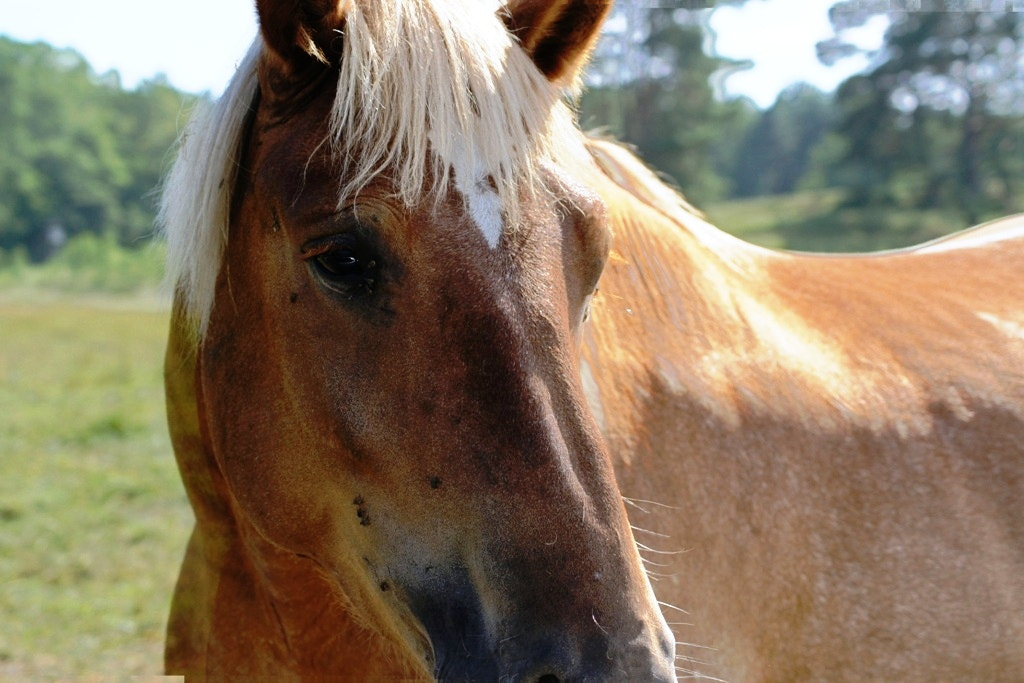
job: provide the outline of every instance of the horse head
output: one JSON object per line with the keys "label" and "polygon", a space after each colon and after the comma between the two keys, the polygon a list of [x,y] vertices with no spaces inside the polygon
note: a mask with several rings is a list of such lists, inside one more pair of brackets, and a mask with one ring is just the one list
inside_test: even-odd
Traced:
{"label": "horse head", "polygon": [[[335,651],[357,646],[324,637],[313,654],[298,645],[349,620],[387,647],[361,646],[367,666],[376,653],[410,672],[446,679],[673,679],[673,642],[641,564],[605,446],[581,386],[579,356],[588,307],[609,252],[610,234],[603,204],[587,180],[597,175],[562,94],[577,78],[610,2],[521,0],[494,14],[475,3],[259,0],[261,36],[221,106],[221,119],[234,117],[237,141],[218,186],[224,232],[203,223],[181,238],[170,224],[172,260],[179,262],[181,311],[196,329],[195,382],[198,443],[222,529],[227,527],[240,556],[230,573],[254,584],[233,592],[262,603],[298,672],[355,658]],[[195,158],[214,153],[225,134],[212,123],[184,143]],[[316,619],[293,620],[288,604],[321,604]],[[249,663],[267,655],[246,652]]]}

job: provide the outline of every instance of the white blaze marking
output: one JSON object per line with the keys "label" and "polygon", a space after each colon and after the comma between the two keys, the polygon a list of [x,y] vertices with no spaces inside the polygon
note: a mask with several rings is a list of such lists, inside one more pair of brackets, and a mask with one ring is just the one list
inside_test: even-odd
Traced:
{"label": "white blaze marking", "polygon": [[492,250],[498,247],[504,228],[504,219],[501,199],[491,180],[492,174],[484,160],[479,155],[467,153],[465,143],[460,139],[454,139],[447,145],[434,143],[438,149],[444,150],[441,154],[451,165],[454,170],[456,187],[465,198],[469,214]]}
{"label": "white blaze marking", "polygon": [[477,226],[481,231],[491,249],[495,249],[499,244],[504,228],[504,222],[500,197],[496,191],[491,188],[486,178],[480,178],[469,188],[464,187],[460,177],[457,181],[460,190],[466,197],[470,214]]}

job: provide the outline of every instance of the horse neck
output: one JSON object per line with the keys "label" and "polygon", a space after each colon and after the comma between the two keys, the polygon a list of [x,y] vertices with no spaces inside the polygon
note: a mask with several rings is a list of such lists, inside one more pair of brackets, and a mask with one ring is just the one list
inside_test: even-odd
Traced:
{"label": "horse neck", "polygon": [[[1009,242],[996,247],[935,254],[831,258],[772,252],[743,243],[695,217],[662,211],[621,189],[612,202],[616,250],[601,282],[602,305],[595,314],[593,329],[603,342],[595,346],[596,354],[616,362],[616,372],[652,392],[671,395],[666,404],[698,406],[723,428],[735,428],[753,415],[814,441],[822,433],[848,433],[854,428],[883,438],[893,428],[904,434],[931,434],[934,406],[948,404],[954,414],[962,410],[960,400],[947,397],[949,386],[977,405],[1004,401],[1002,379],[1016,370],[1004,348],[1014,340],[978,316],[977,311],[1009,311],[1006,318],[1013,321],[1014,291],[1005,284],[1016,280],[1021,247]],[[965,378],[953,344],[971,344],[978,352],[973,376]],[[958,287],[945,286],[955,267]],[[616,346],[629,352],[607,353]],[[691,414],[680,410],[680,420]]]}
{"label": "horse neck", "polygon": [[169,430],[177,461],[190,502],[200,523],[222,525],[228,522],[230,515],[222,489],[222,482],[214,477],[216,467],[205,446],[201,430],[196,386],[197,360],[197,335],[179,301],[175,300],[164,363],[165,395]]}
{"label": "horse neck", "polygon": [[[586,359],[602,393],[622,405],[637,400],[627,397],[641,387],[647,395],[671,394],[670,404],[698,406],[724,425],[735,426],[743,414],[755,413],[802,415],[812,419],[833,419],[824,386],[839,374],[842,364],[821,331],[792,307],[789,294],[774,278],[778,266],[788,258],[741,242],[692,215],[666,212],[619,188],[616,193],[604,193],[612,215],[613,251],[600,285],[599,303],[591,325]],[[607,378],[629,378],[618,388]],[[688,419],[696,413],[682,411],[678,419]]]}
{"label": "horse neck", "polygon": [[658,206],[621,193],[610,204],[614,237],[612,255],[601,285],[601,291],[612,290],[614,315],[620,318],[623,311],[643,328],[642,337],[687,337],[687,344],[678,349],[683,353],[733,346],[749,342],[750,322],[744,308],[760,294],[768,282],[764,264],[768,253],[725,234],[696,216],[677,211],[670,214]]}

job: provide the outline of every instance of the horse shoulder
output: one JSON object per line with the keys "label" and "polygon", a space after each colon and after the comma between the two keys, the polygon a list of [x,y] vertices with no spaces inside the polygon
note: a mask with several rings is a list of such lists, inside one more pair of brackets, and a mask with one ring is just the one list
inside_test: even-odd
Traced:
{"label": "horse shoulder", "polygon": [[[1013,607],[1024,599],[1024,338],[1019,335],[1024,285],[1015,276],[1024,257],[1021,240],[961,250],[846,258],[770,254],[754,250],[682,257],[665,243],[675,239],[667,230],[621,231],[602,288],[585,357],[592,404],[597,402],[639,541],[655,553],[659,598],[690,612],[695,631],[685,641],[714,645],[723,655],[694,650],[693,657],[716,660],[720,671],[760,671],[773,677],[832,676],[856,671],[868,678],[963,670],[999,677],[1024,666],[1014,643],[1024,642],[1024,621]],[[788,662],[802,662],[807,671],[790,670]]]}

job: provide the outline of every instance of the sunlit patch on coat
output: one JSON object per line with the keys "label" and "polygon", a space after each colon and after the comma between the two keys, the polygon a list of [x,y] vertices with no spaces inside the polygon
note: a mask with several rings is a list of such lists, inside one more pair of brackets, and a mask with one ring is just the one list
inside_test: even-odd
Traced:
{"label": "sunlit patch on coat", "polygon": [[1006,319],[989,313],[980,312],[976,315],[981,319],[998,329],[1002,334],[1020,341],[1024,341],[1024,323]]}
{"label": "sunlit patch on coat", "polygon": [[606,423],[603,405],[601,399],[599,386],[592,372],[590,364],[585,361],[581,361],[580,368],[581,380],[585,396],[595,419],[599,427],[604,431]]}

